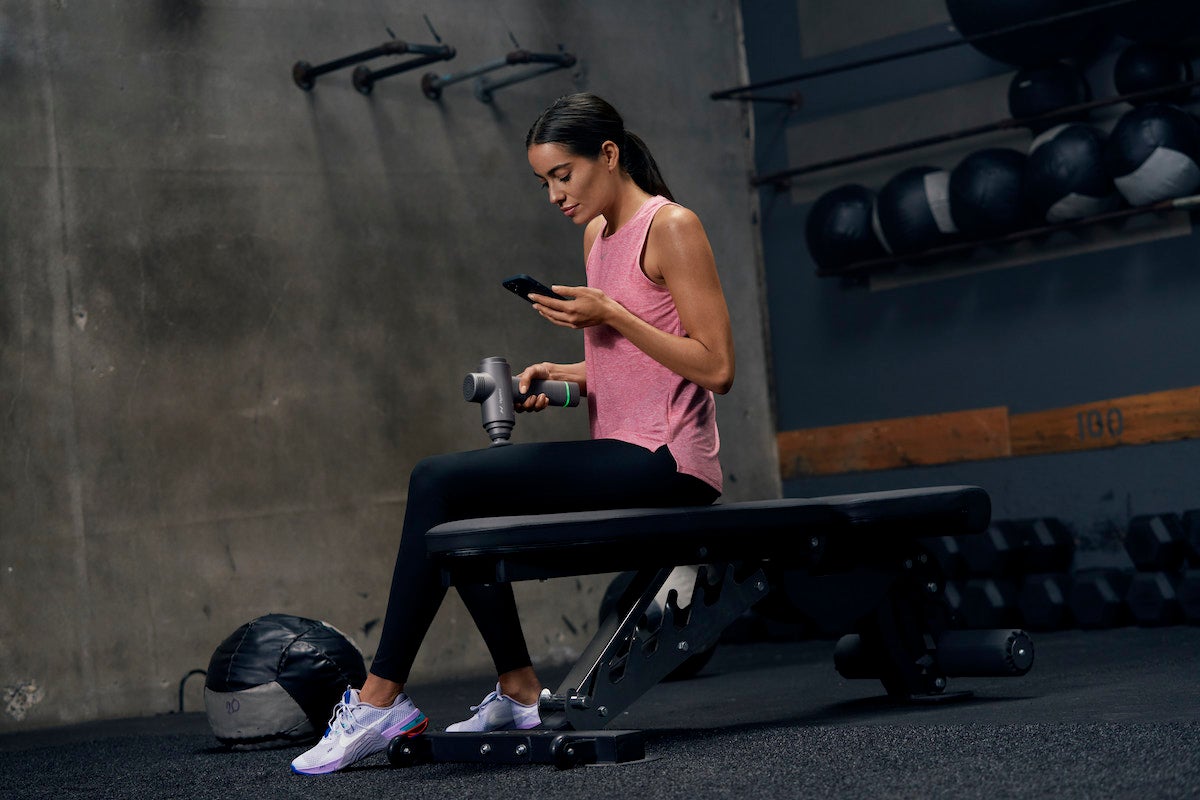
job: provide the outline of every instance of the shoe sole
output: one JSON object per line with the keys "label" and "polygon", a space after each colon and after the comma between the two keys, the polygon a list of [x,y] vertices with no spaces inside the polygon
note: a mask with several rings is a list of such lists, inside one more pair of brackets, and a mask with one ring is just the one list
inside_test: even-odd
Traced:
{"label": "shoe sole", "polygon": [[291,770],[294,774],[307,776],[327,774],[338,771],[374,754],[386,750],[387,744],[394,738],[400,737],[409,738],[419,735],[427,729],[429,720],[422,712],[418,711],[412,716],[403,722],[385,730],[381,736],[384,742],[383,746],[345,763],[340,759],[336,762],[329,764],[325,764],[310,768],[299,769],[292,765]]}

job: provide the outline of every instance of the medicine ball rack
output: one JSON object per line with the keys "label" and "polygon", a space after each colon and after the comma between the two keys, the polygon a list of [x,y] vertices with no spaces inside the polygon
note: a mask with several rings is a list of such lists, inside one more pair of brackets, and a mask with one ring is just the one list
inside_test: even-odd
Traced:
{"label": "medicine ball rack", "polygon": [[1200,194],[1171,199],[1143,206],[1130,207],[1083,218],[1021,230],[1001,236],[982,239],[961,241],[948,245],[928,249],[914,254],[890,256],[858,262],[839,269],[817,269],[816,274],[820,277],[841,277],[851,279],[865,276],[883,269],[903,264],[917,266],[926,265],[952,255],[960,255],[980,247],[1001,247],[1019,242],[1047,237],[1055,233],[1123,222],[1131,217],[1147,214],[1165,215],[1173,211],[1191,211],[1200,207]]}
{"label": "medicine ball rack", "polygon": [[1022,118],[1009,118],[867,151],[751,177],[750,182],[753,187],[773,186],[778,192],[791,189],[792,178],[946,143],[989,133],[1038,126],[1042,124],[1073,120],[1095,109],[1114,105],[1124,102],[1135,104],[1200,85],[1200,77],[1140,92],[1114,96],[1065,107],[1037,116]]}
{"label": "medicine ball rack", "polygon": [[712,92],[709,97],[714,100],[731,100],[747,102],[787,103],[798,109],[801,104],[801,96],[795,92],[786,97],[756,95],[746,93],[787,84],[926,54],[966,44],[969,45],[1073,18],[1092,14],[1131,4],[1139,0],[1109,0],[1107,2],[1002,27],[976,34],[829,67],[803,72],[742,86]]}
{"label": "medicine ball rack", "polygon": [[[893,272],[896,268],[913,267],[913,273],[902,272],[895,277],[896,283],[946,276],[952,271],[963,271],[952,266],[933,276],[936,267],[945,266],[946,258],[992,247],[995,254],[975,259],[970,271],[1005,266],[1024,259],[1015,246],[1022,242],[1042,242],[1057,232],[1123,228],[1120,238],[1128,241],[1127,221],[1135,217],[1156,215],[1138,228],[1151,239],[1180,234],[1200,202],[1199,194],[1115,210],[1063,222],[1040,225],[985,238],[962,239],[914,253],[891,254],[835,267],[817,267],[817,277],[840,277],[846,285],[860,285],[877,273]],[[1192,78],[1156,88],[1091,100],[1034,116],[1008,118],[750,177],[752,188],[772,187],[779,193],[792,190],[795,178],[988,134],[1025,129],[1040,131],[1058,124],[1085,120],[1090,111],[1123,103],[1138,105],[1200,86],[1200,78]],[[964,37],[713,92],[710,99],[791,104],[793,110],[799,108],[803,99],[797,91],[784,98],[754,93],[760,90],[878,65],[1006,35],[1068,19],[1131,4],[1139,0],[1113,0]],[[1088,246],[1082,240],[1062,246],[1059,255],[1071,255]],[[1161,229],[1168,226],[1175,229],[1164,233]]]}

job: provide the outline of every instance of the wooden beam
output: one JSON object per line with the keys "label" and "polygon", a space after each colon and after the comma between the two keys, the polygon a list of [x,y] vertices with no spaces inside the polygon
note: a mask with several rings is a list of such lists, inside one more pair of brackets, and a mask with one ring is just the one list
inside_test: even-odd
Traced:
{"label": "wooden beam", "polygon": [[1119,398],[1031,413],[1013,415],[1010,422],[1012,455],[1027,455],[1085,450],[1196,438],[1200,438],[1200,386]]}
{"label": "wooden beam", "polygon": [[1004,407],[990,408],[781,432],[777,437],[782,478],[823,475],[1003,457],[1009,455],[1008,413]]}
{"label": "wooden beam", "polygon": [[998,407],[780,432],[777,437],[781,474],[784,479],[1028,455],[1076,451],[1200,438],[1200,386],[1137,395],[1011,416],[1005,407]]}

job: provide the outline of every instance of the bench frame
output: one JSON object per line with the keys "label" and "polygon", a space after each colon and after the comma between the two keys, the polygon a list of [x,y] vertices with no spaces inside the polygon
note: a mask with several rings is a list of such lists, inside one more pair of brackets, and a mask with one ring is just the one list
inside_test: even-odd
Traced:
{"label": "bench frame", "polygon": [[804,500],[765,501],[686,509],[640,509],[468,520],[438,526],[427,534],[428,547],[447,584],[527,580],[635,570],[633,579],[556,691],[541,699],[542,725],[536,730],[476,734],[432,733],[391,742],[388,759],[397,767],[426,762],[552,763],[562,768],[589,763],[625,763],[646,757],[641,732],[601,730],[634,702],[690,658],[715,646],[723,631],[743,613],[765,599],[773,586],[823,581],[809,612],[820,614],[821,598],[834,594],[842,617],[831,624],[855,636],[854,677],[878,677],[891,697],[905,701],[942,701],[970,696],[969,692],[946,693],[947,676],[938,664],[938,638],[948,627],[938,566],[919,541],[924,537],[982,533],[990,519],[990,500],[976,486],[935,488]]}

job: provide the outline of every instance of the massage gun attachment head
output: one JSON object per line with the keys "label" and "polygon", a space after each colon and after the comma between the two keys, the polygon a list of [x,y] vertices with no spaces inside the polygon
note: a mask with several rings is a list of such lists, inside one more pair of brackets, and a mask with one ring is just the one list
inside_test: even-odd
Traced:
{"label": "massage gun attachment head", "polygon": [[509,438],[515,423],[515,413],[513,408],[511,367],[503,357],[490,357],[482,360],[478,372],[467,375],[463,382],[463,393],[465,401],[481,403],[482,425],[491,439],[493,447],[509,444]]}

